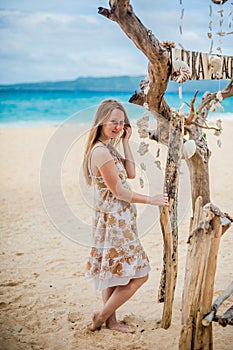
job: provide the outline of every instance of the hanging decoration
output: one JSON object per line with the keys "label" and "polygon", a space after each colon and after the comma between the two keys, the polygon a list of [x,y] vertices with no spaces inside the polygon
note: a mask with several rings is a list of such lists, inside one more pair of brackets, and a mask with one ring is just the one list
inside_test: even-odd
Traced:
{"label": "hanging decoration", "polygon": [[[144,139],[148,137],[149,133],[149,116],[148,112],[144,112],[143,116],[138,120],[136,124],[138,128],[138,131],[139,137]],[[148,144],[143,141],[141,141],[139,145],[139,148],[137,152],[142,156],[148,152],[149,150],[149,144]],[[139,178],[139,183],[141,188],[145,187],[144,186],[144,181],[142,176],[142,172],[146,170],[146,165],[143,163],[141,163],[140,166],[141,170],[141,174]],[[147,94],[149,90],[147,88]],[[141,90],[142,88],[140,84]]]}
{"label": "hanging decoration", "polygon": [[[149,137],[149,116],[148,112],[144,112],[142,116],[136,123],[138,130],[139,137],[143,139]],[[149,110],[149,106],[147,100],[147,96],[149,92],[150,86],[150,81],[147,75],[145,78],[141,81],[139,86],[145,97],[145,101],[142,105],[148,110]],[[149,144],[143,141],[141,141],[137,152],[142,156],[146,154],[149,150]],[[146,165],[142,162],[140,165],[141,174],[139,178],[139,183],[141,188],[145,187],[144,186],[143,174],[146,170]],[[157,167],[161,170],[161,163],[159,159],[160,149],[158,145],[158,147],[155,163]],[[166,43],[170,46],[174,48],[175,46],[173,42]]]}
{"label": "hanging decoration", "polygon": [[[179,30],[181,36],[183,33],[182,24],[184,16],[184,8],[182,7],[180,17],[180,21]],[[182,6],[182,0],[180,0],[180,5]]]}
{"label": "hanging decoration", "polygon": [[161,165],[161,161],[159,160],[160,152],[160,148],[158,143],[158,147],[156,157],[155,163],[158,169],[161,170],[162,170]]}
{"label": "hanging decoration", "polygon": [[140,163],[141,174],[139,178],[139,183],[141,188],[145,187],[144,186],[143,173],[144,172],[146,171],[146,167],[145,163],[141,162],[143,163]]}
{"label": "hanging decoration", "polygon": [[[191,78],[191,72],[189,67],[187,63],[178,59],[176,59],[173,63],[172,68],[172,72],[171,79],[175,81],[180,84],[181,83],[183,83]],[[182,87],[183,86],[179,85],[179,98],[182,99]]]}
{"label": "hanging decoration", "polygon": [[[187,64],[190,71],[191,80],[203,80],[224,79],[230,79],[233,75],[233,56],[226,56],[215,54],[217,55],[212,55],[200,52],[194,51],[181,50],[176,48],[172,49],[172,55],[174,62],[177,60],[181,62],[185,62]],[[221,63],[221,68],[215,72],[221,72],[221,74],[217,76],[216,74],[212,74],[213,72],[211,68],[211,60],[213,64],[215,60],[214,66],[218,62],[218,68]],[[214,59],[210,58],[214,56]],[[218,59],[215,58],[218,57]]]}
{"label": "hanging decoration", "polygon": [[195,141],[192,139],[185,141],[182,148],[182,157],[186,160],[190,159],[196,152],[196,147],[197,149]]}
{"label": "hanging decoration", "polygon": [[209,62],[209,69],[211,73],[211,75],[216,77],[216,78],[220,79],[222,78],[221,69],[221,58],[219,56],[215,55],[211,56],[210,55]]}
{"label": "hanging decoration", "polygon": [[[219,0],[221,1],[215,0],[211,0],[213,4],[217,5],[217,7],[215,6],[216,12],[215,10],[215,15],[213,18],[213,7],[210,3],[209,8],[209,22],[207,35],[210,40],[211,40],[210,45],[209,53],[211,54],[213,53],[214,41],[214,37],[216,34],[217,38],[217,47],[214,49],[220,53],[218,54],[222,54],[223,50],[222,51],[223,38],[227,35],[233,34],[233,32],[227,30],[230,30],[232,26],[232,11],[231,9],[229,13],[228,16],[226,12],[227,6],[223,7],[224,3],[228,2],[226,1],[228,0]],[[213,30],[214,27],[217,28],[215,32]],[[218,19],[214,21],[214,18]],[[220,5],[220,9],[219,11],[219,7]],[[231,5],[233,4],[232,2]]]}
{"label": "hanging decoration", "polygon": [[225,34],[222,30],[223,18],[223,16],[224,10],[222,9],[218,11],[217,11],[220,16],[219,21],[219,28],[218,32],[215,33],[219,36],[218,43],[219,44],[217,48],[215,49],[218,50],[222,55],[222,37],[226,35]]}
{"label": "hanging decoration", "polygon": [[220,136],[222,132],[222,120],[218,119],[216,122],[216,126],[218,129],[217,131],[216,129],[214,135],[218,137],[217,142],[218,147],[221,148],[221,143],[222,145],[221,141]]}
{"label": "hanging decoration", "polygon": [[[233,11],[228,9],[233,5],[232,1],[228,6],[223,6],[226,1],[220,0],[221,1],[213,0],[209,5],[209,16],[207,36],[210,40],[209,54],[196,51],[189,51],[180,44],[181,49],[172,47],[171,52],[173,63],[173,70],[172,79],[180,83],[188,79],[195,80],[231,79],[233,75],[233,56],[222,56],[222,41],[225,35],[233,34],[232,28],[233,16]],[[180,0],[180,22],[179,29],[180,35],[183,35],[183,21],[185,12],[182,0]],[[182,96],[182,89],[180,86],[179,93],[180,99]],[[218,43],[216,43],[216,35],[218,38]],[[188,66],[184,66],[182,62],[186,63]],[[216,24],[216,16],[218,22]],[[179,65],[181,66],[179,71]],[[219,10],[219,5],[221,6]]]}
{"label": "hanging decoration", "polygon": [[[138,127],[138,133],[140,138],[144,138],[148,137],[149,133],[149,116],[147,112],[145,112],[141,118],[141,119],[138,120],[136,124]],[[143,141],[141,141],[139,145],[138,153],[141,155],[143,155],[148,152],[149,144],[148,144]]]}
{"label": "hanging decoration", "polygon": [[210,102],[210,107],[211,105],[210,110],[211,112],[215,112],[217,111],[217,107],[222,111],[224,111],[224,107],[222,106],[220,102],[222,102],[223,98],[222,93],[221,91],[218,91],[216,95],[216,98]]}
{"label": "hanging decoration", "polygon": [[209,28],[209,32],[207,34],[208,37],[211,41],[209,52],[211,54],[213,51],[213,41],[212,26],[213,23],[212,18],[212,6],[210,3],[209,8],[209,15],[210,19],[208,27]]}
{"label": "hanging decoration", "polygon": [[143,105],[145,108],[149,110],[149,107],[147,101],[147,97],[150,87],[150,82],[148,77],[147,75],[143,81],[142,79],[139,85],[142,91],[145,96],[145,101]]}
{"label": "hanging decoration", "polygon": [[191,78],[191,71],[187,63],[178,59],[177,58],[174,62],[173,60],[172,71],[172,80],[173,80],[179,83],[183,83]]}

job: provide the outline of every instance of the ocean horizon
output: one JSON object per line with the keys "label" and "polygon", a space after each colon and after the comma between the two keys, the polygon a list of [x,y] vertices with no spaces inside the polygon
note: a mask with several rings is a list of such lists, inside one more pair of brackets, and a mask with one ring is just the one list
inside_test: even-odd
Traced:
{"label": "ocean horizon", "polygon": [[[0,128],[37,127],[60,125],[69,123],[88,124],[92,122],[96,110],[99,104],[102,100],[111,98],[119,100],[124,106],[132,123],[138,119],[146,110],[145,108],[132,104],[128,102],[134,92],[100,91],[79,91],[75,90],[71,91],[67,90],[52,91],[35,90],[18,90],[6,89],[0,91]],[[181,100],[178,95],[178,85],[176,92],[166,92],[165,97],[168,104],[173,108],[178,110],[183,102],[185,105],[185,112],[189,111],[188,105],[193,97],[193,92],[183,90],[183,97]],[[221,120],[233,119],[233,97],[223,100],[222,105],[225,111],[209,112],[209,120],[223,119]],[[203,93],[199,93],[197,97],[196,108],[201,101]]]}

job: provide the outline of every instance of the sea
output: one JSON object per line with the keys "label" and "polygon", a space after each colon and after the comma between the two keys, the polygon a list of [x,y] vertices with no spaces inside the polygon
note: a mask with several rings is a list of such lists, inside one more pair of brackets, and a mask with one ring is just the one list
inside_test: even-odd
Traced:
{"label": "sea", "polygon": [[[78,91],[72,91],[66,90],[62,91],[50,90],[21,90],[5,89],[0,91],[0,128],[7,128],[32,127],[58,125],[69,123],[89,124],[93,119],[96,109],[101,101],[111,98],[116,99],[122,103],[126,109],[130,120],[133,121],[137,120],[146,110],[144,107],[134,105],[128,102],[133,93],[129,92]],[[193,96],[193,92],[189,92],[183,91],[182,99],[179,98],[178,90],[173,92],[166,92],[165,97],[168,104],[177,111],[184,102],[184,111],[189,112],[188,106]],[[224,111],[217,109],[217,112],[209,112],[209,120],[225,119],[233,119],[233,99],[232,97],[223,101],[222,104]],[[197,98],[196,107],[200,103],[203,94],[199,93]]]}

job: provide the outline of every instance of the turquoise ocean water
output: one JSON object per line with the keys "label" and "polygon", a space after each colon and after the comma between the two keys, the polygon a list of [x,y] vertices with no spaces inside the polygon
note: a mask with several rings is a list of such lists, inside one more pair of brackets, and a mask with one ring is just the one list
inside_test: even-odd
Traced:
{"label": "turquoise ocean water", "polygon": [[[131,120],[138,119],[145,109],[128,103],[129,98],[132,96],[133,92],[125,92],[71,91],[57,91],[25,90],[6,90],[0,90],[0,128],[11,127],[28,127],[35,126],[58,125],[69,122],[82,123],[89,123],[93,120],[93,116],[98,105],[103,100],[109,98],[113,98],[118,100],[123,103],[128,113]],[[190,103],[193,93],[183,91],[183,99],[179,100],[178,92],[170,92],[166,93],[166,99],[169,105],[178,110],[182,102]],[[233,119],[233,97],[223,101],[224,112],[218,110],[217,113],[209,113],[209,119]],[[199,93],[196,106],[201,101],[202,93]],[[187,107],[185,107],[188,112]]]}

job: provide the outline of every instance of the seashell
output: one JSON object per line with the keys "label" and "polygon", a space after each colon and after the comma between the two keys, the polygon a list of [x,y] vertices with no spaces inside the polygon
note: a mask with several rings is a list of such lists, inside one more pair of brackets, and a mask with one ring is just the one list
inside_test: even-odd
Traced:
{"label": "seashell", "polygon": [[150,87],[149,85],[150,83],[149,79],[146,80],[145,78],[145,80],[141,80],[140,84],[139,85],[143,93],[146,95],[148,94]]}
{"label": "seashell", "polygon": [[148,137],[148,133],[149,133],[147,129],[148,128],[140,128],[139,130],[138,128],[138,133],[140,138],[147,138]]}
{"label": "seashell", "polygon": [[189,159],[195,154],[196,150],[196,144],[194,140],[190,140],[186,141],[183,145],[182,151],[183,155],[183,156],[186,160]]}
{"label": "seashell", "polygon": [[149,110],[149,106],[147,102],[144,102],[143,105],[145,108]]}
{"label": "seashell", "polygon": [[144,127],[144,128],[148,127],[149,115],[146,111],[141,118],[136,122],[136,124],[139,128]]}
{"label": "seashell", "polygon": [[220,102],[223,100],[222,91],[218,91],[216,94],[216,97],[219,101]]}
{"label": "seashell", "polygon": [[210,57],[209,62],[209,66],[210,72],[216,76],[217,78],[221,78],[221,58],[218,56],[214,55]]}
{"label": "seashell", "polygon": [[221,102],[217,102],[216,105],[220,110],[224,112],[224,107],[219,103]]}
{"label": "seashell", "polygon": [[218,147],[219,147],[220,149],[222,144],[220,139],[218,139],[217,142]]}
{"label": "seashell", "polygon": [[142,170],[146,171],[146,164],[144,163],[140,163],[140,166]]}
{"label": "seashell", "polygon": [[136,124],[138,127],[138,133],[140,137],[140,138],[144,138],[148,137],[148,133],[149,133],[148,129],[149,125],[148,123],[149,119],[149,116],[147,112],[145,112],[142,117],[142,118],[138,120]]}
{"label": "seashell", "polygon": [[149,144],[144,143],[146,142],[141,142],[139,146],[139,148],[137,152],[142,156],[149,151],[148,146],[149,148]]}
{"label": "seashell", "polygon": [[161,162],[158,160],[157,160],[154,162],[159,170],[162,170],[161,166]]}
{"label": "seashell", "polygon": [[143,188],[144,186],[144,181],[142,177],[139,178],[140,187]]}
{"label": "seashell", "polygon": [[173,80],[179,83],[182,83],[190,79],[191,77],[191,71],[189,67],[185,62],[181,61],[178,59],[176,59],[173,63],[173,67],[172,80]]}
{"label": "seashell", "polygon": [[211,112],[215,112],[217,111],[217,107],[222,111],[224,111],[224,107],[220,104],[221,103],[215,100],[212,100],[210,103],[210,110]]}

